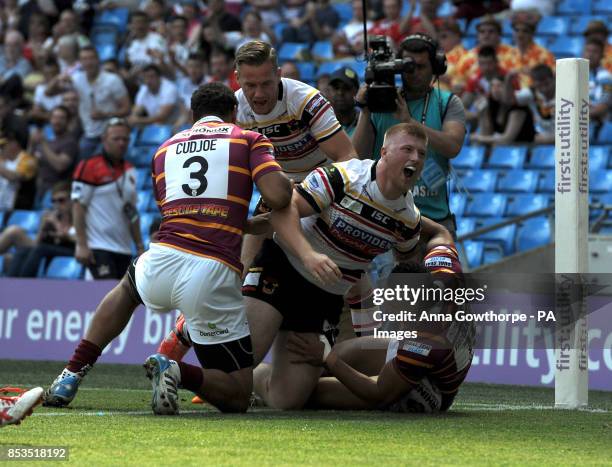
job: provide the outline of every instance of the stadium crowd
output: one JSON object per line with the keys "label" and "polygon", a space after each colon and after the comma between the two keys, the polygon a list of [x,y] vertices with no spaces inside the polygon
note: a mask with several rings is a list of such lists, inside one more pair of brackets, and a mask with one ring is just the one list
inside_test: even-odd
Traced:
{"label": "stadium crowd", "polygon": [[[129,144],[121,158],[133,162],[137,156],[133,145],[143,130],[152,125],[168,126],[170,133],[190,125],[189,99],[202,82],[220,81],[237,91],[233,60],[237,47],[257,38],[274,44],[280,52],[283,75],[315,85],[331,102],[349,136],[357,125],[359,109],[350,105],[352,85],[363,81],[363,12],[361,0],[339,4],[323,1],[292,0],[208,1],[185,0],[174,3],[157,0],[142,1],[76,2],[31,0],[24,2],[5,2],[0,11],[0,117],[2,137],[0,172],[0,207],[1,211],[50,209],[55,214],[63,197],[52,197],[54,185],[71,181],[77,163],[101,154],[104,127],[111,118],[124,118],[131,129]],[[466,122],[472,144],[551,144],[554,139],[554,54],[543,45],[542,36],[536,36],[544,11],[554,11],[554,2],[487,2],[488,10],[474,2],[443,2],[439,0],[383,0],[367,2],[366,22],[370,34],[384,34],[397,46],[410,34],[424,33],[438,41],[447,58],[448,70],[439,78],[438,86],[459,96],[466,109]],[[590,116],[594,133],[610,118],[612,97],[612,47],[609,43],[607,22],[594,19],[584,26],[582,55],[590,60]],[[0,253],[33,246],[41,240],[14,228],[0,233]],[[330,74],[339,67],[326,67],[325,60],[335,64],[345,59],[349,78],[330,86]],[[77,240],[77,229],[72,229],[57,243],[67,248]],[[297,43],[299,52],[285,56],[283,51]],[[7,260],[3,272],[19,273]],[[329,49],[320,57],[315,51],[320,44]],[[23,274],[32,274],[32,267],[21,270]],[[132,253],[142,247],[137,239]],[[148,236],[148,225],[143,226],[144,237]]]}
{"label": "stadium crowd", "polygon": [[[166,125],[173,131],[190,125],[189,98],[201,83],[220,80],[236,91],[239,87],[234,74],[233,59],[236,49],[250,40],[259,39],[275,44],[281,53],[283,76],[313,84],[330,100],[349,135],[355,130],[359,109],[350,105],[352,80],[348,79],[344,85],[329,86],[329,76],[338,66],[328,68],[314,52],[317,45],[329,46],[324,58],[335,64],[344,59],[355,84],[363,81],[363,6],[360,0],[344,4],[302,0],[258,0],[235,2],[185,0],[174,4],[160,0],[112,2],[6,2],[0,13],[2,45],[0,56],[0,116],[3,142],[0,169],[0,210],[9,212],[15,209],[58,209],[51,194],[55,184],[70,181],[77,163],[101,153],[103,127],[113,117],[125,118],[132,132],[124,157],[129,160],[140,130],[150,125]],[[453,8],[439,0],[384,0],[367,2],[366,23],[370,34],[385,34],[396,47],[406,36],[422,32],[439,41],[448,63],[447,72],[439,77],[438,86],[459,96],[466,109],[466,121],[472,145],[551,144],[554,140],[554,54],[543,45],[545,36],[535,36],[544,13],[554,10],[553,2],[488,2],[487,9],[470,2],[453,2]],[[596,133],[610,117],[612,97],[612,47],[608,42],[608,23],[596,19],[585,25],[582,55],[590,61],[591,130]],[[0,233],[0,253],[31,247],[40,240],[15,226]],[[74,229],[57,242],[66,247],[75,242],[77,233]],[[19,274],[16,267],[10,268],[10,254],[3,271]],[[297,44],[298,52],[284,57],[283,51]],[[33,274],[30,266],[22,274]]]}

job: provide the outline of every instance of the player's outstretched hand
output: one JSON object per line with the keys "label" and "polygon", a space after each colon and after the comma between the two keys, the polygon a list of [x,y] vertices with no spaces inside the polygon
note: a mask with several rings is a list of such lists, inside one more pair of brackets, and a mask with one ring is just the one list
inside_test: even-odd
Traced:
{"label": "player's outstretched hand", "polygon": [[286,348],[292,354],[290,357],[290,363],[304,363],[316,366],[322,366],[324,363],[324,351],[325,347],[323,342],[313,333],[301,333],[289,332]]}
{"label": "player's outstretched hand", "polygon": [[323,284],[331,284],[336,282],[341,279],[342,275],[337,265],[326,255],[315,252],[312,252],[303,257],[303,264],[310,274],[319,282]]}

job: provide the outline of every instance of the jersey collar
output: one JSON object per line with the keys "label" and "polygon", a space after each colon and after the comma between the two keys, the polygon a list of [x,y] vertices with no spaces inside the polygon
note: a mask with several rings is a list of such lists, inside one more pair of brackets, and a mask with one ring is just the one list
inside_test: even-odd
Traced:
{"label": "jersey collar", "polygon": [[214,116],[205,116],[198,120],[194,125],[194,126],[198,125],[202,123],[214,122],[218,122],[223,123],[223,121],[220,117]]}

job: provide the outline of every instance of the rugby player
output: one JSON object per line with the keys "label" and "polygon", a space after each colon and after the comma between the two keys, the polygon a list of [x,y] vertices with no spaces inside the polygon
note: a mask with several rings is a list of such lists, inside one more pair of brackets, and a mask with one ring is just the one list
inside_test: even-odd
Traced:
{"label": "rugby player", "polygon": [[[286,347],[289,331],[298,332],[307,340],[319,340],[327,327],[333,327],[338,321],[343,305],[343,298],[359,280],[375,256],[392,250],[401,262],[411,255],[419,241],[421,231],[429,240],[429,247],[452,244],[452,237],[445,228],[421,216],[413,201],[411,189],[420,176],[425,160],[427,136],[417,124],[397,124],[386,133],[380,161],[353,160],[314,170],[295,190],[291,206],[272,214],[271,221],[277,234],[276,243],[265,245],[250,269],[243,286],[248,313],[259,313],[260,320],[267,322],[267,333],[253,331],[256,362],[272,345],[272,364],[257,367],[254,377],[255,392],[270,406],[283,409],[300,409],[307,402],[321,375],[321,368],[293,362],[294,354]],[[308,265],[312,250],[327,255],[337,266],[321,263],[317,269]],[[270,330],[279,330],[273,342]]]}
{"label": "rugby player", "polygon": [[[326,356],[323,344],[295,333],[289,337],[287,346],[295,356],[293,363],[306,363],[325,368],[331,376],[321,378],[308,404],[309,408],[354,410],[373,409],[429,413],[448,410],[468,372],[472,361],[475,330],[474,323],[409,323],[410,329],[418,329],[418,337],[403,340],[369,337],[359,337],[339,343]],[[394,273],[427,273],[416,276],[428,287],[463,287],[463,275],[456,250],[451,245],[445,246],[439,245],[427,252],[423,267],[415,267],[400,265],[394,269]],[[433,304],[419,303],[419,313],[423,305],[431,311],[436,306],[436,312],[453,314],[457,307],[452,301]],[[401,277],[390,276],[389,283],[397,278],[401,281]]]}
{"label": "rugby player", "polygon": [[[271,210],[284,208],[291,200],[291,183],[274,159],[273,146],[265,136],[236,126],[237,101],[233,92],[222,83],[207,83],[193,94],[191,104],[195,125],[167,140],[155,154],[151,165],[155,198],[163,216],[157,239],[146,252],[134,261],[121,281],[101,302],[84,339],[80,342],[66,368],[45,393],[46,405],[64,406],[72,400],[82,379],[100,355],[104,347],[124,329],[136,307],[142,302],[153,311],[182,310],[190,329],[192,342],[202,368],[171,360],[159,354],[151,355],[144,364],[153,385],[152,407],[155,414],[178,414],[177,386],[182,387],[204,397],[222,411],[245,411],[251,394],[253,361],[250,336],[240,290],[242,268],[239,253],[254,181]],[[310,265],[330,260],[319,254]]]}

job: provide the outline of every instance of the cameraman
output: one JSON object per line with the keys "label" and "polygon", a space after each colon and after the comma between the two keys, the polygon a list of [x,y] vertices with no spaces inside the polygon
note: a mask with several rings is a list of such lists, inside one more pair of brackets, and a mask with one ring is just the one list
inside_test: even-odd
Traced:
{"label": "cameraman", "polygon": [[465,112],[461,100],[451,93],[433,86],[433,80],[446,72],[445,57],[435,41],[425,34],[417,34],[406,37],[399,46],[398,58],[411,58],[414,62],[413,72],[402,73],[403,86],[396,101],[397,109],[394,113],[372,113],[367,106],[367,84],[361,87],[355,98],[356,103],[362,110],[352,140],[358,154],[379,159],[385,131],[396,123],[407,122],[416,122],[424,128],[428,137],[427,158],[423,172],[413,191],[415,202],[423,215],[443,225],[455,236],[455,226],[454,217],[450,211],[448,201],[449,194],[447,184],[450,167],[449,160],[455,157],[461,149],[465,135]]}

